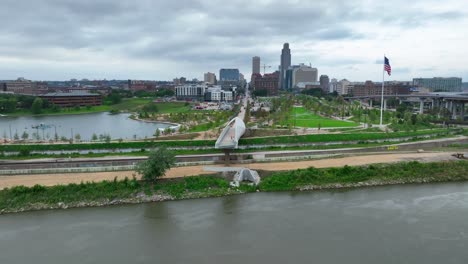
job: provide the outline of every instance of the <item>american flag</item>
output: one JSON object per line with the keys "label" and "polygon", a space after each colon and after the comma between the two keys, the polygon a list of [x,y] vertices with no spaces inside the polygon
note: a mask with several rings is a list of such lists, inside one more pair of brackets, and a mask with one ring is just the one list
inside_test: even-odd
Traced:
{"label": "american flag", "polygon": [[388,58],[384,56],[384,69],[388,74],[390,77],[391,73],[391,66],[390,66]]}

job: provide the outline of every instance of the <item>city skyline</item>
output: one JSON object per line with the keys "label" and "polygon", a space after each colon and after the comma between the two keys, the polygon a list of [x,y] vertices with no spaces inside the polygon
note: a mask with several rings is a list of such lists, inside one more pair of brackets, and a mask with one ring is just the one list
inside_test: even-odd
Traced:
{"label": "city skyline", "polygon": [[[0,33],[0,79],[14,79],[21,77],[34,80],[109,79],[171,80],[176,76],[202,79],[204,72],[216,72],[222,68],[237,68],[246,76],[250,76],[252,68],[252,56],[259,56],[264,64],[272,66],[271,73],[279,67],[282,43],[289,43],[292,54],[291,64],[310,63],[319,69],[319,74],[326,74],[332,78],[360,81],[381,79],[383,53],[392,61],[393,72],[390,80],[410,80],[421,77],[461,77],[465,82],[468,78],[468,66],[464,63],[468,58],[464,47],[468,46],[468,38],[462,29],[468,26],[467,14],[461,1],[451,1],[441,4],[437,1],[422,1],[382,3],[363,1],[330,1],[326,3],[303,3],[299,6],[296,1],[265,1],[248,4],[244,1],[232,1],[221,6],[209,1],[179,1],[171,3],[156,3],[145,1],[135,4],[131,1],[47,1],[40,3],[33,1],[14,1],[6,0],[0,14],[4,18]],[[21,20],[16,19],[18,13],[22,13]]]}

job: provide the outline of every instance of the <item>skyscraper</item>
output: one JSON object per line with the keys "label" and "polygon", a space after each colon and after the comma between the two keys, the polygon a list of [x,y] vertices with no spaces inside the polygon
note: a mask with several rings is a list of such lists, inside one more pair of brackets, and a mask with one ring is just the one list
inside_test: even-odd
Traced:
{"label": "skyscraper", "polygon": [[256,56],[255,55],[252,59],[252,74],[255,74],[260,73],[260,57]]}
{"label": "skyscraper", "polygon": [[291,52],[289,48],[289,43],[284,43],[281,55],[280,75],[279,85],[280,89],[284,89],[286,87],[285,80],[285,75],[286,71],[291,64]]}

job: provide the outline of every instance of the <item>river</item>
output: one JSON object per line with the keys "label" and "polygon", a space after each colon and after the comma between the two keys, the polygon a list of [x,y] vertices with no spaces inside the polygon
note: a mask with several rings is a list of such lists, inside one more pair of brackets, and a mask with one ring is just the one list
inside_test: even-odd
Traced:
{"label": "river", "polygon": [[[0,118],[0,138],[5,136],[10,138],[10,127],[13,138],[16,132],[20,138],[25,130],[31,140],[33,137],[33,133],[39,134],[40,139],[53,139],[56,131],[59,137],[64,137],[69,138],[79,133],[82,140],[91,140],[93,134],[100,135],[108,134],[114,139],[122,138],[123,139],[133,139],[136,135],[136,138],[140,139],[153,136],[157,128],[165,128],[169,126],[168,124],[158,123],[152,123],[134,120],[129,118],[130,114],[121,114],[111,115],[105,112],[100,113],[96,113],[73,115],[34,116],[14,117],[4,116]],[[44,123],[43,129],[35,129],[31,126],[37,126]]]}
{"label": "river", "polygon": [[231,263],[373,263],[468,263],[468,183],[448,183],[419,185],[391,186],[334,191],[263,193],[227,197],[134,205],[32,212],[0,216],[0,263],[48,263]]}

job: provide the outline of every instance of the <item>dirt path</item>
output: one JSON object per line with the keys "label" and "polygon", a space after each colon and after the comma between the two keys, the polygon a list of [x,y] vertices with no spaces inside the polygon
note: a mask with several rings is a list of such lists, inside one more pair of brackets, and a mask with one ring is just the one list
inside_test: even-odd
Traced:
{"label": "dirt path", "polygon": [[[239,164],[232,164],[233,168],[241,166],[257,170],[275,171],[300,169],[312,166],[319,168],[332,167],[338,167],[346,165],[354,166],[379,163],[387,163],[416,160],[421,161],[437,161],[452,160],[456,159],[450,155],[453,153],[443,152],[436,153],[425,153],[393,154],[369,155],[305,161],[265,163]],[[49,186],[61,184],[77,183],[89,181],[94,181],[113,180],[116,176],[119,180],[128,177],[132,179],[133,175],[138,176],[134,171],[118,171],[116,172],[81,173],[24,175],[10,176],[0,176],[0,189],[20,185],[31,186],[38,184]],[[164,178],[172,178],[212,173],[203,170],[203,166],[190,166],[186,167],[179,167],[171,169]]]}

